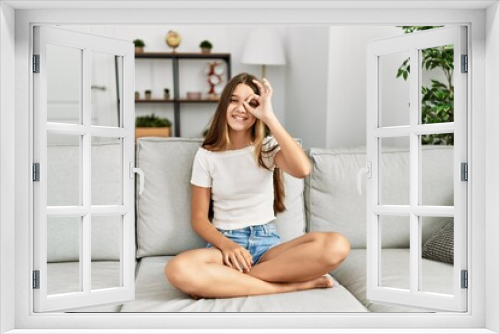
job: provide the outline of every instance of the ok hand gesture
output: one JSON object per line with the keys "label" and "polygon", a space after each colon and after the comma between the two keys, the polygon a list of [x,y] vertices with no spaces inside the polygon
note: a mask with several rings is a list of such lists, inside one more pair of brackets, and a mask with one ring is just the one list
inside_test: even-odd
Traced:
{"label": "ok hand gesture", "polygon": [[257,85],[259,89],[260,95],[254,94],[250,96],[243,102],[244,108],[256,118],[261,120],[266,124],[269,119],[274,116],[273,108],[272,106],[271,99],[273,91],[271,86],[268,80],[264,78],[261,83],[256,80],[252,81]]}

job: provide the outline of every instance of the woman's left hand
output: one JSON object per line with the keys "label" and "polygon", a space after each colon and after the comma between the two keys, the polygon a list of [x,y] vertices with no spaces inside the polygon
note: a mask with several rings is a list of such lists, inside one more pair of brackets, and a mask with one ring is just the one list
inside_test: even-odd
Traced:
{"label": "woman's left hand", "polygon": [[254,94],[248,97],[243,103],[245,109],[255,117],[261,120],[266,123],[268,119],[274,115],[271,99],[273,91],[271,86],[268,80],[264,78],[261,83],[256,80],[252,81],[257,85],[259,89],[260,95]]}

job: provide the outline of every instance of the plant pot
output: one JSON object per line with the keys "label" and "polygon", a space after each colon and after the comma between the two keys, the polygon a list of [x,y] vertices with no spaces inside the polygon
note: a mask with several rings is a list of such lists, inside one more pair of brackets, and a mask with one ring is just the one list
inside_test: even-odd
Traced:
{"label": "plant pot", "polygon": [[171,129],[171,127],[137,127],[135,130],[135,135],[136,141],[138,138],[145,137],[170,137]]}
{"label": "plant pot", "polygon": [[201,53],[205,54],[209,54],[211,51],[211,49],[209,48],[201,48]]}
{"label": "plant pot", "polygon": [[146,100],[150,100],[151,98],[151,93],[145,93],[145,98]]}
{"label": "plant pot", "polygon": [[143,53],[144,51],[144,47],[135,47],[135,53]]}
{"label": "plant pot", "polygon": [[140,96],[139,92],[136,92],[135,95],[135,100],[139,100],[140,98]]}

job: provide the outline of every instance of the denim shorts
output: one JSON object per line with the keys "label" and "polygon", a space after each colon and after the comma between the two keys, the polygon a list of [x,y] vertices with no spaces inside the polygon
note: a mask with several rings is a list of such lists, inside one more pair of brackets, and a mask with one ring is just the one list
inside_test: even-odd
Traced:
{"label": "denim shorts", "polygon": [[[250,226],[240,229],[230,230],[216,229],[219,231],[225,236],[234,242],[242,246],[249,251],[253,260],[253,265],[257,264],[265,253],[273,247],[280,243],[280,237],[274,223],[269,223],[262,225]],[[213,245],[208,242],[207,247],[213,247]]]}

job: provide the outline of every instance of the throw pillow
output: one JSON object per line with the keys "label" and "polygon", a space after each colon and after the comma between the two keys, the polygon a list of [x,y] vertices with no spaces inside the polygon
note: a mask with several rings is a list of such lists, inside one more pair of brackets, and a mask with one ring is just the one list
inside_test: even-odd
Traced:
{"label": "throw pillow", "polygon": [[436,261],[453,264],[454,262],[454,223],[452,219],[448,222],[440,229],[432,235],[424,242],[422,250],[422,257],[425,258]]}

